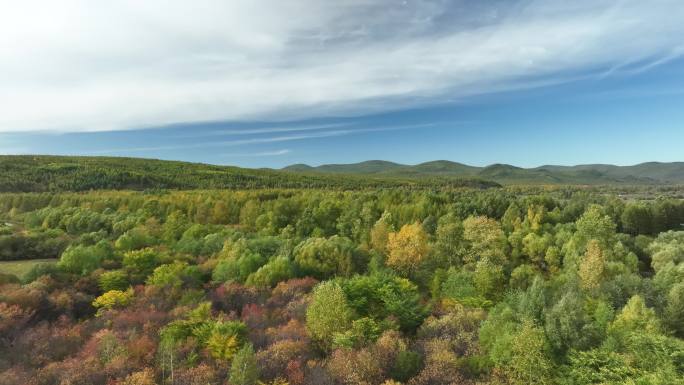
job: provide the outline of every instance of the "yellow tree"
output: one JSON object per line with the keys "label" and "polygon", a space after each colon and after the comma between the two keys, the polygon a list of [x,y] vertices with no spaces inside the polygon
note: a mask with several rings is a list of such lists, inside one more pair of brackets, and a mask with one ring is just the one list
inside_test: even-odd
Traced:
{"label": "yellow tree", "polygon": [[581,285],[584,289],[591,291],[598,289],[605,273],[605,259],[600,244],[597,240],[591,240],[587,245],[587,250],[579,266],[579,274]]}
{"label": "yellow tree", "polygon": [[392,215],[388,212],[384,212],[381,217],[374,225],[370,233],[370,247],[379,252],[384,254],[386,251],[389,233],[394,230],[391,223],[392,219]]}
{"label": "yellow tree", "polygon": [[418,268],[427,255],[429,251],[427,236],[419,222],[414,224],[405,225],[397,232],[388,233],[388,238],[387,249],[389,254],[387,262],[389,266],[403,273],[410,274]]}
{"label": "yellow tree", "polygon": [[470,249],[464,259],[465,263],[474,263],[483,258],[488,258],[493,264],[503,264],[505,260],[506,237],[498,221],[484,216],[480,216],[474,217],[472,216],[463,221],[464,231],[464,237],[470,244]]}

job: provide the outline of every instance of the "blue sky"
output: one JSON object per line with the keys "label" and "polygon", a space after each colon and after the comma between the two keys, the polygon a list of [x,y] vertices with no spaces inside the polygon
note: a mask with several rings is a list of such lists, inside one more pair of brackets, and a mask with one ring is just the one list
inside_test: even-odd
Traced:
{"label": "blue sky", "polygon": [[[190,10],[184,2],[123,2],[101,8],[82,1],[48,2],[10,7],[0,18],[0,52],[5,54],[0,69],[0,153],[127,156],[182,160],[253,167],[280,167],[294,163],[323,164],[382,159],[411,164],[438,159],[446,159],[476,165],[506,163],[527,167],[549,164],[611,163],[625,165],[648,161],[683,161],[684,133],[684,4],[678,1],[576,1],[497,1],[477,3],[458,1],[350,1],[347,6],[312,0],[290,1],[237,1],[233,2],[200,1]],[[158,10],[171,4],[162,15]]]}

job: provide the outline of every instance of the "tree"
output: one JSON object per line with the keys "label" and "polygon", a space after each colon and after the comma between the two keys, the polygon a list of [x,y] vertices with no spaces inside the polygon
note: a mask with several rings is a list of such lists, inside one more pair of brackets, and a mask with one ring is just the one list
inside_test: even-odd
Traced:
{"label": "tree", "polygon": [[117,239],[115,243],[116,248],[123,251],[129,251],[151,246],[156,244],[157,240],[149,233],[145,227],[136,227],[126,232]]}
{"label": "tree", "polygon": [[666,323],[675,333],[680,338],[684,338],[684,282],[680,282],[672,287],[669,292],[667,298],[667,305],[664,312],[664,318]]}
{"label": "tree", "polygon": [[378,384],[382,379],[382,372],[378,362],[371,352],[367,349],[354,350],[350,349],[336,349],[327,362],[327,369],[331,376],[336,379],[338,383],[349,385],[363,385]]}
{"label": "tree", "polygon": [[195,326],[193,332],[199,339],[205,343],[207,348],[213,357],[218,360],[229,361],[236,355],[238,349],[245,339],[246,331],[246,325],[238,321],[218,321],[214,322],[210,321]]}
{"label": "tree", "polygon": [[552,244],[552,235],[547,233],[542,236],[538,235],[535,233],[530,233],[523,238],[523,250],[527,256],[529,256],[531,262],[532,262],[538,266],[541,266],[545,260],[545,255],[547,250]]}
{"label": "tree", "polygon": [[243,346],[235,355],[231,364],[229,380],[232,385],[255,385],[258,379],[258,370],[257,363],[253,347],[251,343],[248,343]]}
{"label": "tree", "polygon": [[564,354],[567,349],[572,348],[583,350],[587,348],[592,341],[598,342],[598,338],[592,331],[590,327],[590,321],[581,298],[579,294],[574,291],[570,291],[563,296],[552,308],[545,313],[545,327],[546,335],[554,350],[559,353]]}
{"label": "tree", "polygon": [[418,373],[422,364],[422,357],[417,353],[412,351],[404,350],[397,353],[395,362],[390,372],[391,378],[401,381],[407,381]]}
{"label": "tree", "polygon": [[329,238],[310,238],[297,245],[294,251],[294,259],[304,273],[319,279],[327,278],[336,275],[350,275],[353,270],[354,253],[356,252],[354,243],[347,238],[337,236],[333,236]]}
{"label": "tree", "polygon": [[275,286],[278,282],[285,281],[293,277],[294,277],[294,267],[290,259],[284,256],[278,256],[259,268],[256,272],[252,273],[246,280],[246,284],[261,287],[270,287]]}
{"label": "tree", "polygon": [[133,299],[134,293],[132,288],[125,291],[117,290],[111,290],[103,294],[95,299],[92,304],[96,308],[104,310],[109,310],[115,308],[119,308],[124,307],[131,303]]}
{"label": "tree", "polygon": [[588,351],[571,351],[569,355],[570,366],[568,371],[568,375],[573,384],[617,384],[630,383],[629,380],[634,380],[637,376],[637,371],[628,365],[623,355],[601,349],[595,349]]}
{"label": "tree", "polygon": [[216,282],[232,282],[230,281],[244,283],[249,276],[265,264],[266,260],[263,256],[258,253],[248,250],[246,253],[238,257],[233,256],[220,260],[212,272],[212,279]]}
{"label": "tree", "polygon": [[598,241],[602,247],[611,247],[615,239],[616,226],[610,216],[604,214],[600,205],[591,205],[576,222],[577,231],[575,235],[580,245],[584,245],[592,239]]}
{"label": "tree", "polygon": [[157,252],[151,248],[144,248],[146,249],[129,251],[124,254],[122,264],[136,277],[141,280],[150,275],[158,264],[158,259]]}
{"label": "tree", "polygon": [[583,288],[592,292],[598,289],[602,282],[605,273],[606,263],[599,242],[595,240],[592,240],[588,243],[586,252],[579,266],[579,275],[581,284]]}
{"label": "tree", "polygon": [[68,272],[72,273],[85,275],[101,266],[102,261],[112,256],[112,251],[111,246],[104,239],[93,246],[85,246],[81,245],[75,246],[69,246],[62,254],[58,263],[59,267]]}
{"label": "tree", "polygon": [[641,203],[630,203],[625,208],[620,218],[624,232],[634,235],[643,234],[651,234],[653,231],[653,218],[651,210],[645,205]]}
{"label": "tree", "polygon": [[353,318],[353,312],[349,305],[344,292],[337,282],[332,281],[328,281],[320,284],[314,289],[312,299],[306,311],[306,326],[312,339],[317,342],[322,349],[326,351],[330,349],[334,337],[336,333],[342,333],[350,328]]}
{"label": "tree", "polygon": [[370,234],[370,246],[376,251],[383,254],[387,252],[387,244],[389,235],[394,229],[392,222],[392,216],[390,212],[385,211],[372,228]]}
{"label": "tree", "polygon": [[422,227],[419,223],[408,225],[403,225],[399,232],[395,232],[389,233],[388,238],[387,249],[389,254],[387,264],[398,271],[408,275],[417,270],[427,255],[429,251],[427,240],[427,236]]}
{"label": "tree", "polygon": [[210,222],[216,224],[225,224],[230,223],[230,212],[229,208],[227,204],[221,200],[220,200],[214,204],[211,210],[210,218]]}
{"label": "tree", "polygon": [[507,374],[513,384],[527,385],[532,384],[551,384],[551,374],[552,364],[546,354],[544,332],[529,320],[525,320],[522,325],[519,331],[512,341],[512,355],[511,360],[506,367]]}
{"label": "tree", "polygon": [[381,327],[374,319],[367,317],[363,317],[352,321],[351,328],[342,333],[335,334],[333,341],[333,348],[346,348],[353,349],[363,347],[377,340],[381,333]]}
{"label": "tree", "polygon": [[684,231],[669,231],[664,233],[659,234],[657,238],[648,246],[648,250],[651,254],[652,264],[653,269],[657,272],[669,263],[676,265],[684,262]]}
{"label": "tree", "polygon": [[108,271],[101,274],[98,280],[99,288],[105,292],[112,290],[124,290],[130,286],[128,275],[124,271],[120,270],[115,270],[111,271]]}
{"label": "tree", "polygon": [[480,296],[492,300],[500,298],[502,296],[505,283],[505,276],[502,267],[492,264],[487,257],[478,261],[473,276],[473,282]]}
{"label": "tree", "polygon": [[480,297],[473,281],[473,273],[469,271],[456,269],[452,267],[448,271],[443,283],[441,284],[440,291],[442,297],[448,299],[457,301],[462,304],[466,305],[479,306],[485,302],[484,298]]}
{"label": "tree", "polygon": [[238,351],[239,343],[236,335],[222,333],[218,330],[213,330],[206,343],[208,349],[214,359],[226,361],[230,361]]}
{"label": "tree", "polygon": [[161,287],[173,287],[177,288],[183,285],[183,274],[189,266],[186,262],[176,261],[174,263],[162,265],[154,269],[152,273],[148,278],[146,282],[147,284]]}
{"label": "tree", "polygon": [[146,368],[141,371],[139,371],[132,373],[125,378],[122,385],[156,385],[154,374],[154,371],[150,368]]}
{"label": "tree", "polygon": [[448,214],[439,218],[436,233],[436,239],[434,249],[435,254],[441,263],[439,264],[446,268],[454,265],[460,262],[465,252],[464,229],[461,221],[452,214]]}
{"label": "tree", "polygon": [[505,261],[506,238],[500,225],[496,220],[483,216],[474,217],[470,216],[463,222],[464,230],[464,237],[470,244],[470,249],[463,261],[469,263],[474,263],[481,258],[488,257],[492,263],[499,264],[503,264]]}
{"label": "tree", "polygon": [[186,216],[180,211],[176,210],[169,215],[168,216],[163,226],[163,239],[168,242],[174,242],[181,238],[181,237],[190,225],[188,221]]}
{"label": "tree", "polygon": [[384,273],[377,273],[369,275],[358,275],[343,281],[341,285],[349,304],[357,315],[370,317],[379,322],[388,321],[396,322],[401,329],[408,332],[415,330],[421,323],[426,315],[426,309],[421,303],[421,297],[416,285],[407,279]]}
{"label": "tree", "polygon": [[516,202],[512,202],[507,209],[501,219],[502,227],[507,233],[511,233],[515,230],[521,227],[522,223],[522,210]]}
{"label": "tree", "polygon": [[621,334],[632,332],[657,333],[661,331],[660,323],[655,314],[654,310],[647,307],[643,298],[639,295],[635,295],[630,298],[627,304],[626,304],[610,326],[611,332]]}

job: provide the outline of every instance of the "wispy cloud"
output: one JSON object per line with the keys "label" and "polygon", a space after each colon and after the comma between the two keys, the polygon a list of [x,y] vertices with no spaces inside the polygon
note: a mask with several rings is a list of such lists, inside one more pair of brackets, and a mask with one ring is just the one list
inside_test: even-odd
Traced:
{"label": "wispy cloud", "polygon": [[283,150],[271,151],[256,152],[248,153],[237,153],[223,154],[223,156],[228,157],[265,157],[285,155],[291,153],[291,149],[281,149]]}
{"label": "wispy cloud", "polygon": [[335,114],[357,114],[394,109],[447,99],[459,100],[478,94],[558,82],[565,74],[586,71],[609,75],[622,70],[621,63],[645,63],[642,72],[681,56],[681,38],[684,34],[684,6],[681,0],[573,0],[498,0],[482,2],[431,0],[412,1],[380,0],[346,1],[295,0],[291,1],[268,0],[128,1],[104,3],[80,0],[51,1],[29,0],[5,4],[0,15],[0,131],[54,130],[75,131],[121,129],[210,120],[243,120],[300,119]]}
{"label": "wispy cloud", "polygon": [[345,123],[337,123],[335,124],[317,125],[309,126],[277,127],[253,128],[246,128],[242,129],[238,128],[230,128],[199,132],[189,133],[175,136],[179,138],[192,138],[218,136],[239,135],[251,135],[277,133],[322,130],[347,126]]}
{"label": "wispy cloud", "polygon": [[292,135],[231,140],[227,140],[206,142],[143,147],[124,147],[120,148],[89,151],[90,154],[106,154],[129,153],[159,151],[167,151],[189,149],[239,146],[297,141],[311,139],[333,137],[374,132],[400,130],[433,126],[433,124],[419,124],[417,125],[407,125],[338,130],[330,130],[321,132]]}

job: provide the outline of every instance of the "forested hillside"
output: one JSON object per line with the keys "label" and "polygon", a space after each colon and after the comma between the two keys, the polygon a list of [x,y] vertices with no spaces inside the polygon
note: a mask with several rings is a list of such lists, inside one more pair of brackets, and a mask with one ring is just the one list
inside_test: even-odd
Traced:
{"label": "forested hillside", "polygon": [[684,384],[684,201],[676,199],[631,200],[607,190],[567,188],[502,188],[485,190],[447,189],[390,189],[359,191],[270,189],[227,191],[113,192],[0,194],[0,258],[6,260],[32,258],[56,259],[38,264],[21,276],[0,273],[0,384],[243,385],[377,385]]}
{"label": "forested hillside", "polygon": [[313,167],[303,164],[292,165],[284,168],[284,170],[313,174],[337,174],[411,177],[415,178],[444,177],[475,177],[507,184],[580,184],[597,185],[620,184],[684,184],[684,162],[665,163],[651,162],[630,166],[598,165],[558,166],[550,165],[533,168],[523,168],[505,164],[495,164],[484,167],[477,167],[449,161],[441,160],[412,165],[406,165],[383,161],[369,161],[351,164],[332,164]]}
{"label": "forested hillside", "polygon": [[469,187],[484,188],[498,186],[496,183],[471,177],[448,178],[437,176],[427,179],[401,178],[389,176],[365,177],[350,176],[342,178],[336,176],[289,173],[272,170],[243,168],[151,159],[104,157],[28,156],[0,156],[0,192],[82,191],[108,189],[148,190],[159,189],[177,189],[181,190],[196,189],[291,188],[333,188],[348,189],[402,187],[410,188],[419,187]]}

